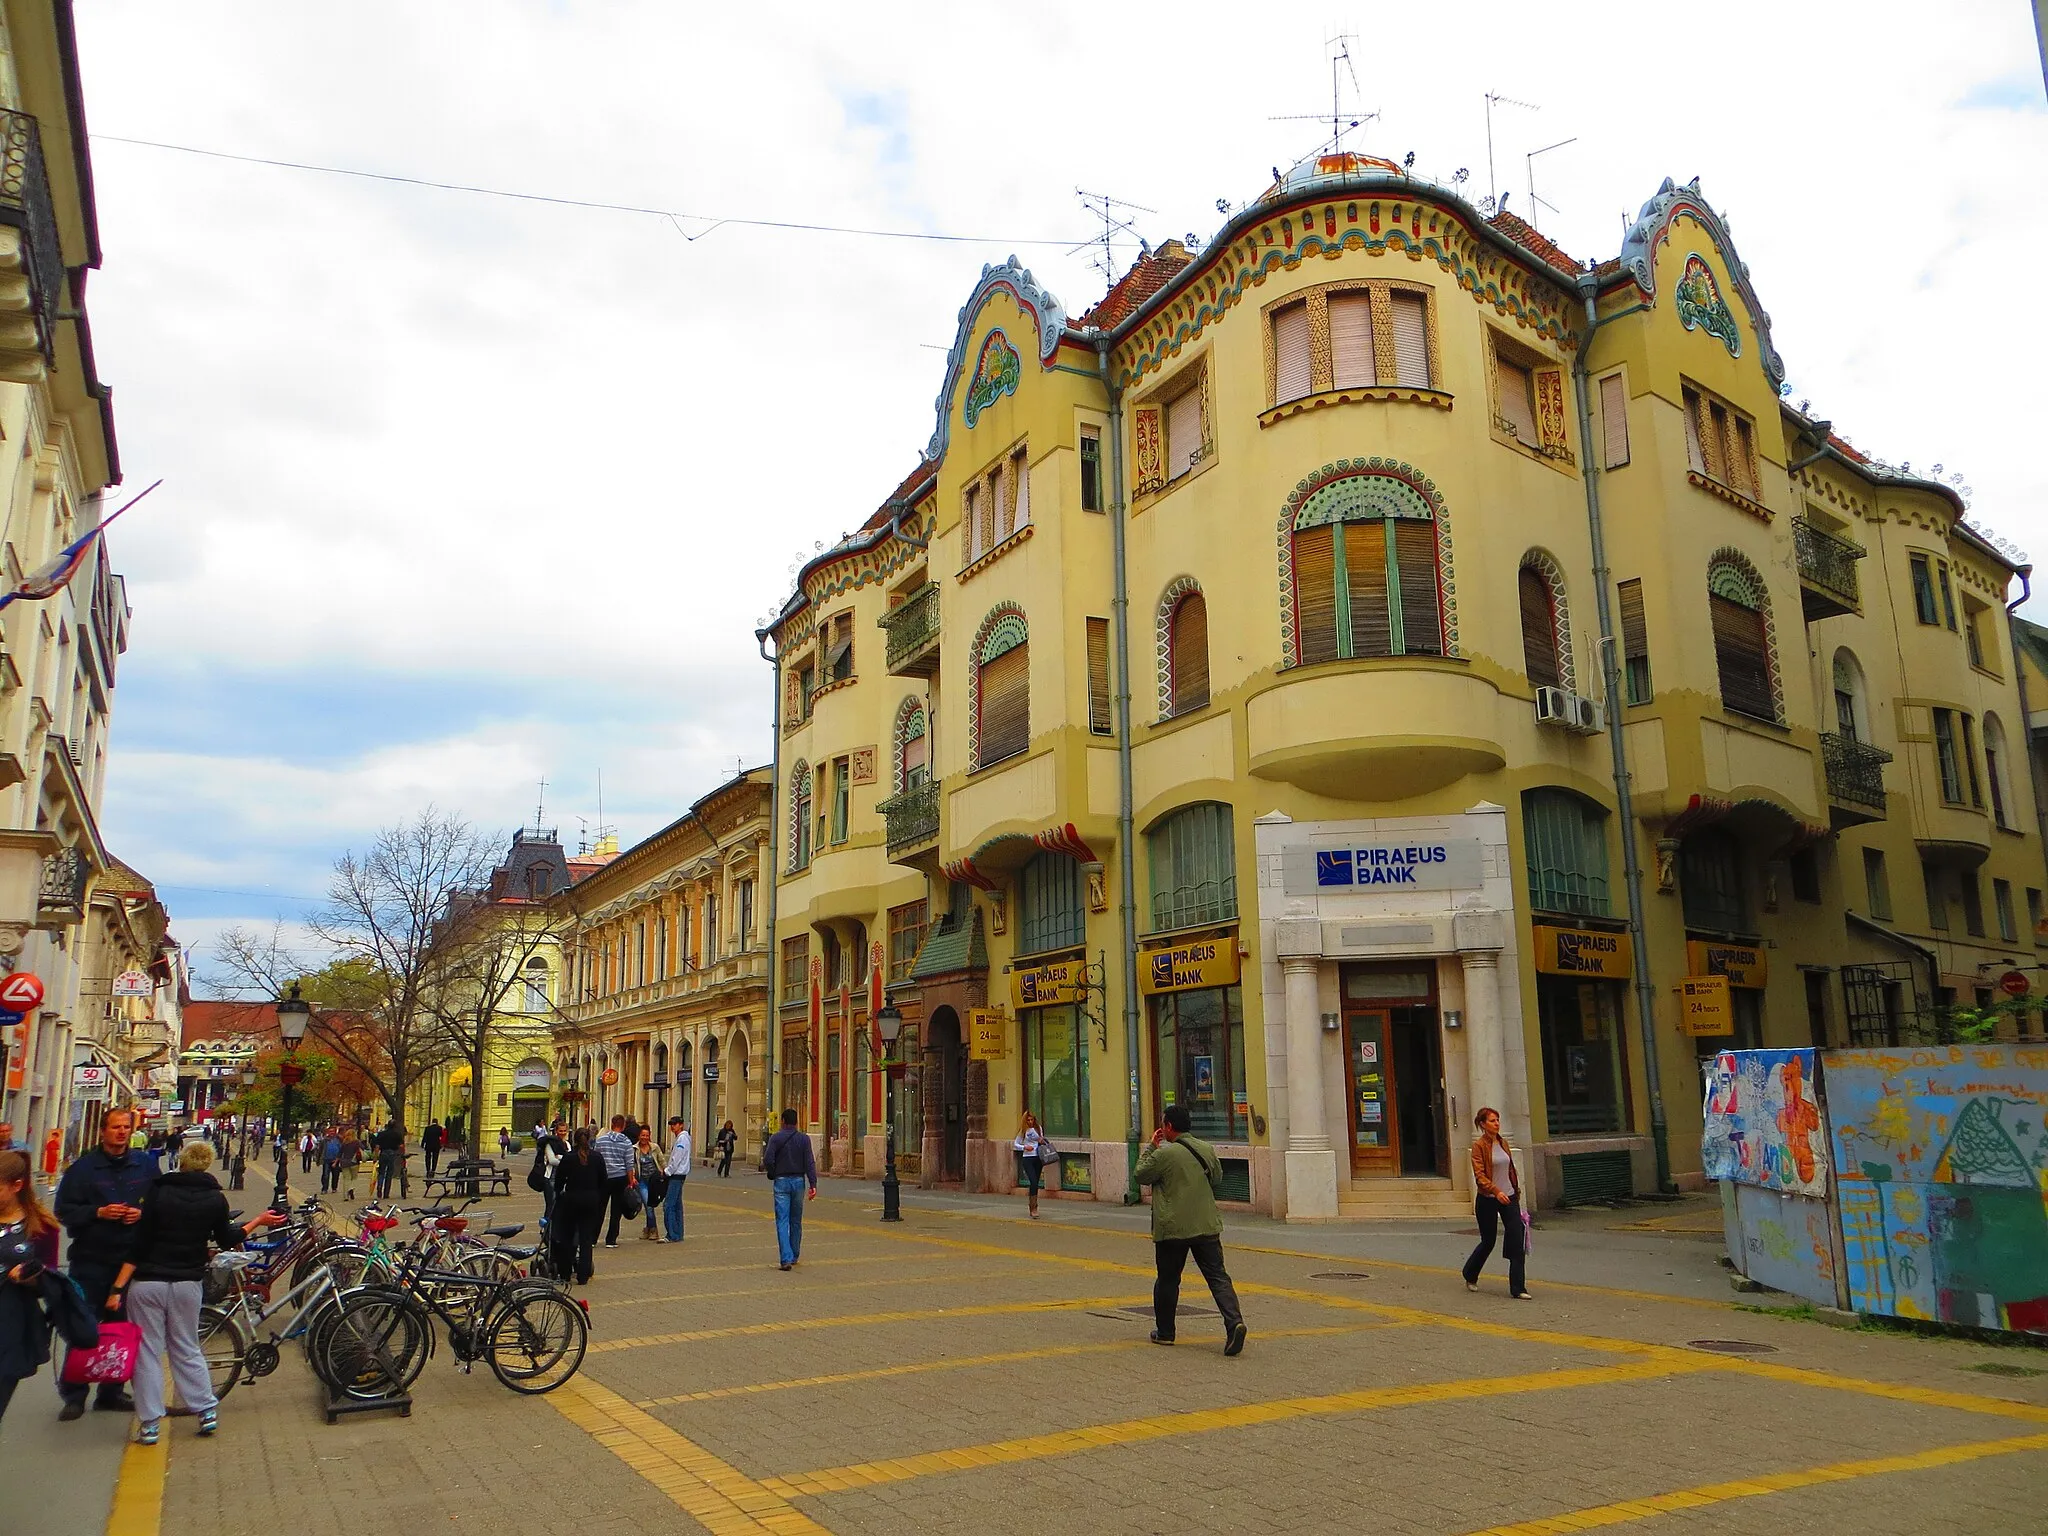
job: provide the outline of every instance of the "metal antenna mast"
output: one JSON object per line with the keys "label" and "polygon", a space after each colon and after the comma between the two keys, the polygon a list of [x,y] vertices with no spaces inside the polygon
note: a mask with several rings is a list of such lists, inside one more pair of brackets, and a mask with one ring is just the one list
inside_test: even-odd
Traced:
{"label": "metal antenna mast", "polygon": [[1145,242],[1137,233],[1133,219],[1119,216],[1114,210],[1128,210],[1132,213],[1157,213],[1156,209],[1134,204],[1105,194],[1093,193],[1077,187],[1074,193],[1087,210],[1102,222],[1101,234],[1068,250],[1070,255],[1090,246],[1100,245],[1100,253],[1091,257],[1089,264],[1102,272],[1107,287],[1116,282],[1113,241],[1120,234],[1128,234],[1143,246]]}
{"label": "metal antenna mast", "polygon": [[1331,133],[1327,143],[1330,152],[1340,150],[1343,135],[1378,117],[1378,112],[1343,111],[1341,97],[1342,80],[1346,75],[1350,79],[1354,101],[1358,101],[1362,94],[1349,49],[1357,36],[1349,32],[1326,39],[1326,47],[1331,49],[1331,105],[1329,113],[1271,116],[1267,121],[1311,121],[1328,124]]}
{"label": "metal antenna mast", "polygon": [[1490,214],[1499,210],[1499,196],[1495,168],[1492,122],[1492,113],[1495,102],[1534,111],[1541,111],[1540,106],[1493,92],[1485,93],[1489,181],[1489,194],[1486,212]]}
{"label": "metal antenna mast", "polygon": [[1538,227],[1538,207],[1549,207],[1553,212],[1559,211],[1556,206],[1539,199],[1534,191],[1533,174],[1533,161],[1537,156],[1576,142],[1576,136],[1528,153],[1525,157],[1528,190],[1531,204],[1530,221],[1532,227]]}

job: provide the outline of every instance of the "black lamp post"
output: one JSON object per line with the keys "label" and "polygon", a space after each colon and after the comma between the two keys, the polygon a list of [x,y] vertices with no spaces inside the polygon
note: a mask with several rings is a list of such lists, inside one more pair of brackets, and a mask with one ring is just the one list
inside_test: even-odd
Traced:
{"label": "black lamp post", "polygon": [[288,996],[277,1003],[276,1013],[280,1034],[286,1049],[287,1060],[280,1065],[279,1073],[281,1085],[280,1128],[277,1140],[277,1173],[272,1205],[278,1211],[289,1211],[290,1205],[288,1185],[288,1149],[292,1126],[292,1087],[303,1077],[304,1069],[295,1062],[295,1052],[307,1031],[312,1006],[301,998],[299,984],[293,983]]}
{"label": "black lamp post", "polygon": [[239,1122],[239,1141],[231,1176],[231,1187],[237,1190],[245,1188],[245,1177],[249,1114],[249,1095],[259,1077],[251,1057],[242,1067],[239,1074],[243,1089],[238,1117]]}
{"label": "black lamp post", "polygon": [[895,1054],[903,1023],[901,1011],[892,1005],[886,1005],[877,1012],[874,1022],[886,1052],[883,1064],[886,1083],[885,1109],[887,1121],[885,1168],[882,1184],[883,1202],[881,1220],[901,1222],[900,1189],[896,1166],[896,1084],[906,1065]]}

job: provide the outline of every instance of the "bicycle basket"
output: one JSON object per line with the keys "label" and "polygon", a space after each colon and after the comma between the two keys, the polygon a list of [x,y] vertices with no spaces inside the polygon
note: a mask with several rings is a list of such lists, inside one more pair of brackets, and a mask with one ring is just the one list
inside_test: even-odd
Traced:
{"label": "bicycle basket", "polygon": [[225,1302],[232,1295],[234,1271],[238,1266],[221,1263],[218,1258],[208,1264],[202,1283],[202,1299],[204,1305],[218,1305]]}

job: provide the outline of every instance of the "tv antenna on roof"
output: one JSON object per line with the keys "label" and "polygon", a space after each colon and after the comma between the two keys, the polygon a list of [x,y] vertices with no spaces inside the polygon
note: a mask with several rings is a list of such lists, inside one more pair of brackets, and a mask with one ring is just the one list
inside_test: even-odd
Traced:
{"label": "tv antenna on roof", "polygon": [[1549,208],[1554,212],[1559,211],[1556,206],[1538,197],[1534,190],[1533,173],[1533,161],[1538,156],[1577,142],[1575,136],[1528,153],[1525,157],[1528,190],[1531,204],[1530,221],[1532,228],[1538,227],[1539,208]]}
{"label": "tv antenna on roof", "polygon": [[1495,92],[1486,92],[1484,98],[1486,106],[1486,127],[1488,154],[1489,186],[1488,213],[1496,212],[1500,203],[1495,169],[1492,124],[1492,113],[1494,105],[1498,103],[1540,112],[1540,106]]}
{"label": "tv antenna on roof", "polygon": [[1349,49],[1356,36],[1351,33],[1342,33],[1326,40],[1326,47],[1331,49],[1331,107],[1328,114],[1270,116],[1267,121],[1304,121],[1327,122],[1330,128],[1328,148],[1332,153],[1342,148],[1343,135],[1378,117],[1378,112],[1346,111],[1342,108],[1341,83],[1344,75],[1350,78],[1354,103],[1360,98],[1361,91]]}
{"label": "tv antenna on roof", "polygon": [[548,782],[544,775],[539,781],[539,794],[534,825],[538,829],[545,826],[545,792]]}
{"label": "tv antenna on roof", "polygon": [[1077,187],[1074,193],[1087,210],[1102,222],[1101,234],[1071,248],[1070,255],[1090,246],[1100,245],[1100,253],[1090,257],[1089,264],[1102,272],[1106,285],[1114,285],[1116,278],[1112,241],[1120,234],[1128,234],[1143,246],[1145,241],[1137,233],[1132,219],[1120,216],[1115,210],[1128,210],[1133,213],[1157,213],[1156,209],[1138,205],[1103,194],[1091,193]]}

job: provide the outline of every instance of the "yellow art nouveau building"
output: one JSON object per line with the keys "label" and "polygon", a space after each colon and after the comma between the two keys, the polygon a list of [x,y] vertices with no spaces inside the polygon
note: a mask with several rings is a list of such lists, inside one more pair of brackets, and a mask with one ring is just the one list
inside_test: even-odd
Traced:
{"label": "yellow art nouveau building", "polygon": [[897,1125],[925,1180],[1011,1187],[1010,1138],[1029,1109],[1062,1148],[1061,1191],[1121,1199],[1134,1143],[1176,1101],[1219,1148],[1234,1199],[1299,1219],[1467,1209],[1466,1143],[1478,1107],[1498,1107],[1545,1203],[1699,1181],[1699,1057],[1729,1046],[1928,1038],[2010,972],[2032,973],[2045,877],[2007,614],[2016,559],[1966,523],[1954,489],[1880,464],[1781,399],[1785,371],[1745,266],[1697,186],[1663,186],[1609,261],[1580,264],[1532,229],[1386,162],[1340,153],[1297,165],[1198,250],[1169,241],[1076,319],[1014,262],[985,270],[961,311],[924,460],[860,530],[811,561],[765,636],[778,666],[776,1102],[798,1106],[841,1170],[878,1174],[881,1104],[871,1020],[895,1005],[917,1070]]}

